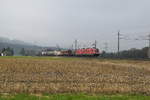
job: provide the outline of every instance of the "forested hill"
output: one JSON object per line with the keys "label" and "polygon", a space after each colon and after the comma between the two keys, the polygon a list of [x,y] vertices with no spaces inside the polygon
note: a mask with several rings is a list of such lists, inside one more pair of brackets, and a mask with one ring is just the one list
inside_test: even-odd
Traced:
{"label": "forested hill", "polygon": [[43,47],[38,46],[30,44],[31,43],[27,43],[23,41],[17,40],[11,40],[7,38],[0,37],[0,50],[4,48],[11,47],[9,48],[13,48],[15,55],[19,55],[21,49],[23,48],[27,50],[33,50],[37,52],[42,50]]}
{"label": "forested hill", "polygon": [[37,52],[42,50],[42,47],[35,46],[29,45],[13,44],[7,43],[1,43],[0,41],[0,49],[7,48],[8,47],[13,48],[14,52],[15,55],[19,55],[21,49],[24,48],[27,50],[33,50]]}

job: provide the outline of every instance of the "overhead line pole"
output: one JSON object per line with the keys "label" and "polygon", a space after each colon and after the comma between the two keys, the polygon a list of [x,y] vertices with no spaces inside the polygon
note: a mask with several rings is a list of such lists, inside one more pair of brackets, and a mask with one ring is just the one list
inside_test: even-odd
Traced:
{"label": "overhead line pole", "polygon": [[[149,40],[148,41],[148,47],[147,56],[150,60],[150,34],[146,36],[149,37],[141,40]],[[140,40],[141,39],[136,38],[138,39],[134,39],[136,40]]]}
{"label": "overhead line pole", "polygon": [[108,43],[107,42],[103,44],[106,46],[104,48],[106,53],[108,49]]}
{"label": "overhead line pole", "polygon": [[73,43],[71,46],[71,50],[73,50]]}
{"label": "overhead line pole", "polygon": [[75,40],[75,50],[77,50],[77,40]]}
{"label": "overhead line pole", "polygon": [[120,31],[118,31],[118,55],[119,57],[120,47]]}
{"label": "overhead line pole", "polygon": [[97,41],[95,39],[95,48],[97,48]]}
{"label": "overhead line pole", "polygon": [[150,33],[148,36],[149,46],[148,53],[148,57],[150,60]]}

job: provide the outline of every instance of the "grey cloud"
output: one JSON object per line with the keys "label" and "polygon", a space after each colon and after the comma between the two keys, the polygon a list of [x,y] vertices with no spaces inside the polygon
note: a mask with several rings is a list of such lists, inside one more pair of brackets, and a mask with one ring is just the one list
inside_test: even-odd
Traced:
{"label": "grey cloud", "polygon": [[[103,43],[108,41],[110,50],[116,50],[116,35],[118,30],[127,35],[132,37],[133,36],[135,37],[139,35],[145,35],[147,34],[142,32],[149,32],[150,23],[149,21],[150,15],[149,11],[150,7],[149,8],[150,0],[0,0],[0,36],[5,36],[7,37],[20,39],[26,41],[31,42],[35,41],[41,45],[46,45],[50,46],[52,45],[59,44],[65,46],[71,45],[74,39],[78,39],[81,41],[87,42],[97,40],[99,43],[99,47],[103,50]],[[140,48],[146,46],[145,41],[126,41],[122,40],[122,49],[126,49],[134,47]]]}

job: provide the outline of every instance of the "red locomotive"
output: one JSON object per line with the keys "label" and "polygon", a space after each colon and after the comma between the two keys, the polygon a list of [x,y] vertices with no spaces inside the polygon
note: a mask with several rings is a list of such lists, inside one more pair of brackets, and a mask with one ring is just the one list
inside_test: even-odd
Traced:
{"label": "red locomotive", "polygon": [[85,48],[87,49],[84,48],[82,49],[78,49],[75,51],[75,55],[78,56],[99,56],[100,52],[99,53],[99,49],[95,48]]}

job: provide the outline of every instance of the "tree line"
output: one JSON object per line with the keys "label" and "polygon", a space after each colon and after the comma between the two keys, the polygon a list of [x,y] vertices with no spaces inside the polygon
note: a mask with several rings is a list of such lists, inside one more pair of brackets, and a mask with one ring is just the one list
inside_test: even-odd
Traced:
{"label": "tree line", "polygon": [[148,57],[148,52],[149,48],[147,47],[145,47],[141,49],[132,48],[132,49],[120,51],[119,53],[106,53],[104,50],[102,53],[100,56],[100,57],[105,58],[123,58],[128,59],[128,58],[143,59],[147,59]]}
{"label": "tree line", "polygon": [[0,56],[13,56],[14,55],[14,51],[13,48],[7,47],[8,48],[3,48],[0,52]]}
{"label": "tree line", "polygon": [[[14,56],[14,51],[16,51],[12,48],[8,47],[6,48],[2,48],[0,51],[0,56]],[[36,56],[37,54],[38,53],[34,50],[29,50],[22,48],[19,53],[20,56]]]}
{"label": "tree line", "polygon": [[25,56],[36,56],[37,54],[38,53],[34,50],[27,50],[23,48],[20,50],[20,55]]}

